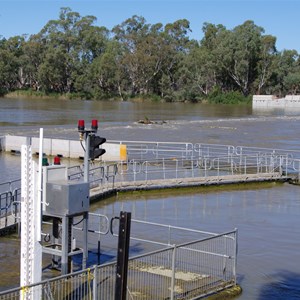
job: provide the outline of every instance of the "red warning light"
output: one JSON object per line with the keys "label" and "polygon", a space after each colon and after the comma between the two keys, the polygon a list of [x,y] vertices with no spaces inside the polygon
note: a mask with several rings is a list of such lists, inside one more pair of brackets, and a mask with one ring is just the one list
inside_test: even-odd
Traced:
{"label": "red warning light", "polygon": [[83,132],[85,128],[85,124],[84,120],[78,120],[78,130],[79,132]]}
{"label": "red warning light", "polygon": [[55,156],[54,159],[54,165],[60,165],[60,157],[59,156]]}
{"label": "red warning light", "polygon": [[98,127],[98,121],[96,120],[92,120],[91,128],[93,131],[97,131]]}

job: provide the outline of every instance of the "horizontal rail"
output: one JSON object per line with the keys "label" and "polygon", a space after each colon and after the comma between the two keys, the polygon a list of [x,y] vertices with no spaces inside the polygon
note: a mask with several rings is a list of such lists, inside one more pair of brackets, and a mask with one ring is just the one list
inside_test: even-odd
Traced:
{"label": "horizontal rail", "polygon": [[[135,295],[135,299],[139,300],[146,299],[179,299],[186,300],[199,298],[209,293],[221,290],[236,284],[236,273],[237,233],[235,229],[234,231],[219,234],[209,238],[209,240],[200,239],[181,244],[171,246],[135,256],[129,258],[128,267],[127,298],[131,300],[131,295]],[[48,299],[49,295],[51,299],[114,299],[116,271],[116,262],[112,262],[49,279],[33,284],[0,292],[0,299],[19,299],[28,295],[34,296],[39,294],[42,299]],[[226,241],[224,237],[231,235],[232,240]]]}

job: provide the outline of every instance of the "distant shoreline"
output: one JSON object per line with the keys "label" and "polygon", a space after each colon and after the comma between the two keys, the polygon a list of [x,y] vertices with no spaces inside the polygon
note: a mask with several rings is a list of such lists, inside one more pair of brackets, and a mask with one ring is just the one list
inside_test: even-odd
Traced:
{"label": "distant shoreline", "polygon": [[26,99],[38,99],[49,100],[53,99],[65,101],[73,100],[80,101],[87,101],[120,102],[128,102],[141,103],[145,102],[160,103],[174,103],[207,104],[221,104],[232,105],[247,104],[251,104],[251,101],[247,101],[247,98],[235,98],[235,96],[227,93],[217,95],[214,99],[204,98],[198,101],[184,100],[172,99],[171,101],[163,98],[153,97],[145,95],[140,95],[132,97],[127,97],[126,99],[122,99],[118,97],[103,99],[93,99],[83,98],[79,95],[70,93],[60,94],[53,93],[49,94],[42,92],[30,90],[17,90],[1,96],[4,98],[11,99],[17,99],[21,98]]}

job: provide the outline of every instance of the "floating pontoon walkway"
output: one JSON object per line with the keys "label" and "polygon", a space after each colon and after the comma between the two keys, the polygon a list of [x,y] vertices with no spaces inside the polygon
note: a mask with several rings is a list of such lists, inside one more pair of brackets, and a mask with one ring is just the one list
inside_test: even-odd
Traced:
{"label": "floating pontoon walkway", "polygon": [[[289,181],[293,177],[299,178],[300,168],[300,151],[247,147],[239,146],[204,144],[151,142],[143,141],[110,141],[106,150],[115,154],[112,156],[103,156],[100,161],[95,160],[90,166],[89,180],[91,189],[90,196],[92,202],[116,193],[126,191],[147,190],[215,185],[234,184],[256,182]],[[19,212],[21,179],[11,182],[0,184],[0,231],[9,228],[19,222]],[[7,137],[0,139],[2,151],[18,151],[21,142],[29,142],[27,137]],[[84,176],[84,167],[81,160],[79,164],[68,168],[68,180],[82,180]],[[55,149],[55,145],[69,145],[65,154],[73,150],[74,141],[61,140],[61,142],[51,140],[51,155],[57,152],[63,148]],[[30,139],[32,143],[37,144],[37,140]],[[78,159],[84,154],[79,153]]]}

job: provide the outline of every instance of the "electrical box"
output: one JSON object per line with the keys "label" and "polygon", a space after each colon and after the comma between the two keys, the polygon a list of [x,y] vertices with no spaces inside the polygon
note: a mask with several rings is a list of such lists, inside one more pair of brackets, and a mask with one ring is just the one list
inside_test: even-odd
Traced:
{"label": "electrical box", "polygon": [[47,192],[46,194],[47,188],[47,183],[50,182],[67,181],[68,179],[68,171],[67,166],[63,165],[52,165],[50,166],[44,166],[42,167],[43,181],[43,204],[42,208],[44,213],[46,209],[46,207],[45,203],[47,203]]}
{"label": "electrical box", "polygon": [[52,181],[46,183],[46,198],[47,204],[45,205],[45,209],[43,213],[46,215],[59,217],[66,216],[70,216],[84,213],[89,211],[89,183],[85,182],[75,181],[63,181]]}

